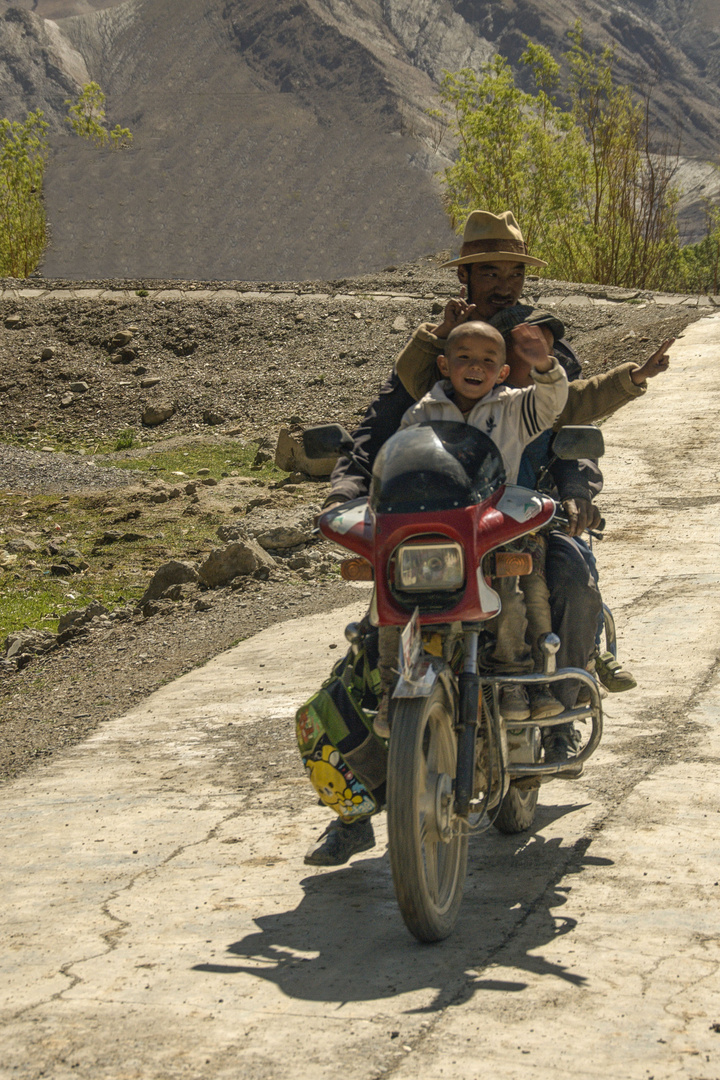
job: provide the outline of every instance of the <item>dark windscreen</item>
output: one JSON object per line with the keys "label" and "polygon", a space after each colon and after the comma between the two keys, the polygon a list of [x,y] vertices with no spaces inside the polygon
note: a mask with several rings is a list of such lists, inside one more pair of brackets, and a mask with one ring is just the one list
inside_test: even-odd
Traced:
{"label": "dark windscreen", "polygon": [[501,454],[490,438],[471,426],[453,421],[434,421],[406,428],[393,435],[382,447],[375,460],[370,495],[371,506],[378,512],[405,513],[420,510],[441,510],[473,505],[481,502],[506,481]]}

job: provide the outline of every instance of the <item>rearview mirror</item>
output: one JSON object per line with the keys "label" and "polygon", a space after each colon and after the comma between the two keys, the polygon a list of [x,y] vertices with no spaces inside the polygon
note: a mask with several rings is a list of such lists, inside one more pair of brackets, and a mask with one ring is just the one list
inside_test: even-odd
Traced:
{"label": "rearview mirror", "polygon": [[557,433],[552,444],[551,451],[558,458],[565,460],[572,460],[580,458],[587,458],[596,459],[604,455],[604,440],[602,432],[596,426],[565,426]]}
{"label": "rearview mirror", "polygon": [[321,459],[339,455],[352,450],[354,444],[351,436],[342,425],[336,424],[314,426],[303,431],[302,439],[305,453],[308,459]]}

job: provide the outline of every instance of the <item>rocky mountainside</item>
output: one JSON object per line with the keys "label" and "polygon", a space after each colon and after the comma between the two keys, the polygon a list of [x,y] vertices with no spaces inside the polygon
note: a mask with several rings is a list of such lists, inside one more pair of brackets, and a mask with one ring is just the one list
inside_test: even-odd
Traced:
{"label": "rocky mountainside", "polygon": [[[720,123],[720,11],[714,0],[630,0],[621,8],[608,0],[558,0],[551,6],[537,0],[274,0],[47,0],[0,0],[0,114],[19,119],[30,108],[43,107],[55,131],[46,192],[53,238],[44,269],[47,276],[255,279],[334,277],[358,273],[448,247],[453,242],[440,201],[438,176],[453,148],[426,111],[436,104],[437,83],[445,68],[476,67],[497,51],[516,60],[528,35],[560,53],[568,26],[581,17],[589,43],[616,46],[619,77],[652,88],[656,129],[670,131],[681,116],[685,161],[681,175],[688,190],[683,222],[689,237],[699,232],[698,200],[717,186],[711,170],[699,163],[717,158],[716,132]],[[129,126],[136,135],[131,149],[121,154],[90,149],[64,132],[65,99],[89,78],[98,81],[108,95],[108,119]]]}

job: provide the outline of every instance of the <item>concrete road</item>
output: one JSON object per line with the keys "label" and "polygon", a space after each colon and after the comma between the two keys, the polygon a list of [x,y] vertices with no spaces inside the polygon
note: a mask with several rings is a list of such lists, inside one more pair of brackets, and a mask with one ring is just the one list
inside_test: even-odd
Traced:
{"label": "concrete road", "polygon": [[408,935],[395,908],[381,823],[378,847],[336,871],[311,871],[301,863],[305,848],[326,823],[296,762],[291,721],[295,707],[327,671],[345,622],[366,603],[269,630],[165,688],[36,774],[13,782],[0,793],[2,856],[0,1076],[18,1078],[242,1078],[246,1080],[495,1077],[719,1080],[720,1074],[720,807],[719,553],[720,461],[716,432],[720,401],[720,317],[694,323],[673,349],[671,371],[605,426],[607,539],[598,547],[604,592],[618,618],[622,656],[638,675],[639,690],[607,699],[607,737],[581,780],[544,785],[535,829],[520,838],[486,835],[471,842],[470,875],[457,932],[445,943],[423,948]]}

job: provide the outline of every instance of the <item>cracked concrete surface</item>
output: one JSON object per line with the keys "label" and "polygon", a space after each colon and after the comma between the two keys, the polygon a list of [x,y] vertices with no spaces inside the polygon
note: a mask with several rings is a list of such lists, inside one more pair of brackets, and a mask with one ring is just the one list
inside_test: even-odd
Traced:
{"label": "cracked concrete surface", "polygon": [[422,948],[409,937],[395,908],[381,825],[378,846],[337,871],[311,871],[301,863],[304,850],[326,822],[294,758],[291,721],[294,708],[325,675],[352,609],[272,628],[165,688],[83,744],[1,792],[3,909],[0,915],[0,1077],[35,1078],[320,1078],[350,1072],[359,1079],[493,1075],[504,1080],[557,1077],[714,1080],[720,1077],[720,940],[720,799],[715,772],[720,756],[717,490],[720,466],[715,434],[720,400],[720,316],[695,322],[673,349],[670,372],[605,425],[607,538],[597,547],[604,593],[618,620],[622,656],[638,676],[638,691],[606,699],[606,736],[581,781],[546,784],[533,832],[517,837],[474,837],[465,900],[455,936],[440,945]]}

